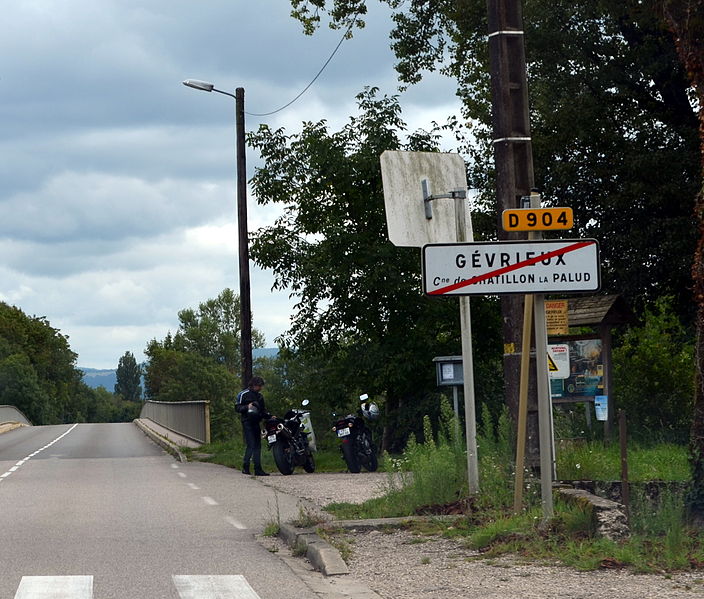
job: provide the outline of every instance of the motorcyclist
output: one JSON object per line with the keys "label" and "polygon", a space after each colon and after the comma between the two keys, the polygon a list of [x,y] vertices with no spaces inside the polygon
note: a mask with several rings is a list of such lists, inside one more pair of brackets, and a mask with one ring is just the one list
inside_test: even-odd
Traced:
{"label": "motorcyclist", "polygon": [[248,388],[240,392],[237,397],[236,410],[241,416],[244,438],[246,447],[243,459],[242,473],[250,475],[250,460],[254,462],[254,475],[259,476],[266,476],[270,475],[261,468],[261,442],[260,423],[263,418],[270,416],[266,410],[264,398],[261,392],[265,382],[261,377],[255,376],[249,381]]}

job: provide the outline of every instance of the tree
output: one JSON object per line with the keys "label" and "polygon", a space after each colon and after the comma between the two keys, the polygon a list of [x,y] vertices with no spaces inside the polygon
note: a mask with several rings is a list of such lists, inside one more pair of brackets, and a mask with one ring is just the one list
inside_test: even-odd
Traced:
{"label": "tree", "polygon": [[114,387],[114,393],[120,396],[127,401],[140,401],[142,396],[141,378],[143,373],[134,356],[131,352],[127,351],[119,360],[116,375],[117,381]]}
{"label": "tree", "polygon": [[[692,468],[692,486],[688,499],[688,507],[691,520],[704,528],[704,183],[696,196],[694,212],[697,221],[699,237],[692,267],[696,313],[695,367],[696,373],[692,424],[690,438],[690,461]],[[662,0],[659,4],[663,15],[673,34],[680,59],[691,82],[698,105],[699,139],[701,179],[704,182],[704,2],[700,0]]]}
{"label": "tree", "polygon": [[79,416],[79,397],[83,386],[81,372],[74,366],[77,356],[70,348],[67,338],[49,324],[45,317],[29,317],[19,308],[0,302],[0,400],[16,405],[36,424],[49,424],[75,421]]}
{"label": "tree", "polygon": [[[203,400],[210,402],[211,434],[213,440],[224,439],[231,436],[236,421],[233,406],[234,397],[239,390],[239,354],[240,348],[239,297],[226,288],[217,298],[208,300],[200,304],[198,310],[185,309],[178,312],[179,328],[175,335],[168,334],[161,342],[154,339],[148,343],[145,353],[148,359],[145,371],[145,392],[148,399],[163,401],[180,401]],[[253,347],[261,347],[264,343],[264,336],[254,328],[252,332]]]}
{"label": "tree", "polygon": [[[679,313],[691,320],[691,281],[688,266],[696,244],[696,228],[690,207],[701,181],[697,158],[697,123],[687,71],[678,60],[676,48],[654,1],[596,0],[582,3],[565,0],[525,0],[524,7],[533,147],[536,183],[549,203],[573,207],[577,225],[574,234],[600,239],[604,290],[621,293],[636,307],[661,295],[674,295]],[[402,85],[417,83],[426,71],[438,70],[456,79],[464,107],[464,117],[476,139],[470,177],[473,186],[483,188],[485,199],[492,195],[493,183],[484,173],[491,172],[489,126],[491,119],[486,31],[487,11],[485,1],[379,0],[392,8],[394,25],[390,34]],[[327,13],[331,27],[362,26],[367,4],[358,0],[292,0],[293,16],[302,22],[306,33],[313,33]],[[683,1],[693,15],[696,3]]]}
{"label": "tree", "polygon": [[[257,169],[251,183],[259,204],[280,203],[283,213],[273,225],[255,232],[251,255],[261,267],[273,269],[276,289],[289,289],[297,301],[291,327],[282,342],[295,353],[305,375],[307,396],[314,395],[319,403],[340,409],[360,391],[385,398],[387,415],[388,447],[402,441],[409,428],[401,419],[404,414],[415,413],[436,389],[432,357],[459,352],[459,321],[457,302],[426,298],[421,294],[419,252],[411,248],[398,248],[389,243],[386,227],[379,156],[385,149],[436,150],[435,132],[416,132],[403,143],[399,137],[405,128],[397,98],[378,97],[375,89],[368,89],[358,96],[359,114],[338,132],[329,132],[325,121],[304,123],[301,133],[287,135],[283,129],[273,130],[263,125],[248,137],[249,144],[258,149],[266,165]],[[475,301],[477,342],[492,350],[480,355],[485,361],[499,360],[498,320],[495,302]]]}
{"label": "tree", "polygon": [[[179,328],[173,339],[174,347],[182,351],[196,353],[206,358],[210,358],[223,365],[231,372],[237,372],[240,366],[240,298],[229,288],[222,291],[217,298],[200,303],[197,311],[190,308],[178,312]],[[252,348],[264,347],[264,337],[260,331],[252,329]]]}
{"label": "tree", "polygon": [[692,399],[694,388],[694,346],[690,331],[686,330],[673,312],[672,298],[662,297],[645,309],[642,326],[629,328],[613,352],[614,374],[614,399],[620,407],[626,410],[630,433],[645,440],[662,439],[669,441],[686,442],[692,418]]}

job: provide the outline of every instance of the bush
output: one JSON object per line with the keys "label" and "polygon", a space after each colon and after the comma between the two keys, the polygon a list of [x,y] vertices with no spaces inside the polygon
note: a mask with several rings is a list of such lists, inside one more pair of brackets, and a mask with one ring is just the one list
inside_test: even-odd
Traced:
{"label": "bush", "polygon": [[617,406],[626,410],[629,422],[629,433],[638,438],[652,440],[655,433],[662,440],[686,442],[692,415],[692,401],[694,390],[694,342],[674,312],[671,297],[658,298],[653,306],[645,309],[643,326],[631,328],[623,337],[619,347],[613,350],[614,374],[614,394]]}

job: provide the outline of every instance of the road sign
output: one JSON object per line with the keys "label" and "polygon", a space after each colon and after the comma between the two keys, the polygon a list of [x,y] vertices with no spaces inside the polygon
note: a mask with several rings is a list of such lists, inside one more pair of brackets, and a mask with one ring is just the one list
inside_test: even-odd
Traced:
{"label": "road sign", "polygon": [[567,335],[569,331],[568,308],[568,300],[545,300],[545,315],[548,335]]}
{"label": "road sign", "polygon": [[556,230],[567,230],[573,228],[573,212],[571,208],[559,207],[560,208],[524,209],[516,209],[504,210],[502,213],[502,223],[504,231],[533,231]]}
{"label": "road sign", "polygon": [[[463,158],[458,154],[431,152],[411,152],[386,150],[380,157],[386,217],[390,242],[397,246],[408,247],[421,247],[426,244],[463,241],[457,235],[454,200],[446,199],[433,201],[432,219],[426,219],[423,182],[429,195],[441,195],[456,190],[467,190],[466,167]],[[473,240],[470,214],[467,210],[464,240]]]}
{"label": "road sign", "polygon": [[550,379],[567,379],[570,375],[569,349],[569,345],[565,344],[552,344],[547,346],[548,350],[548,371]]}
{"label": "road sign", "polygon": [[459,244],[436,244],[424,246],[422,254],[423,266],[423,289],[426,294],[434,296],[465,295],[487,295],[511,293],[553,293],[587,291],[597,291],[600,286],[599,251],[598,241],[591,239],[576,239],[572,240],[542,240],[510,242],[486,242]]}

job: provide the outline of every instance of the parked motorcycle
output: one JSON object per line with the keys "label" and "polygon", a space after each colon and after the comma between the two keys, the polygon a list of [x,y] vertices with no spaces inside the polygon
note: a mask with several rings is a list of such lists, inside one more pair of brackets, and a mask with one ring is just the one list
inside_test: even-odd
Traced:
{"label": "parked motorcycle", "polygon": [[376,420],[379,416],[379,410],[377,405],[368,401],[368,395],[364,394],[360,396],[361,405],[358,414],[350,414],[335,420],[332,430],[336,433],[341,442],[341,448],[342,456],[347,465],[349,471],[353,473],[360,473],[362,465],[368,471],[373,472],[377,470],[378,466],[377,450],[373,441],[371,430],[366,426],[365,420]]}
{"label": "parked motorcycle", "polygon": [[[310,412],[306,410],[294,409],[288,411],[283,418],[272,416],[266,420],[263,436],[267,439],[269,448],[272,452],[278,470],[284,475],[292,474],[296,466],[302,466],[305,471],[311,473],[315,471],[315,463],[313,455],[315,449],[315,439],[310,418]],[[309,404],[309,400],[304,400],[302,404],[303,408]]]}

